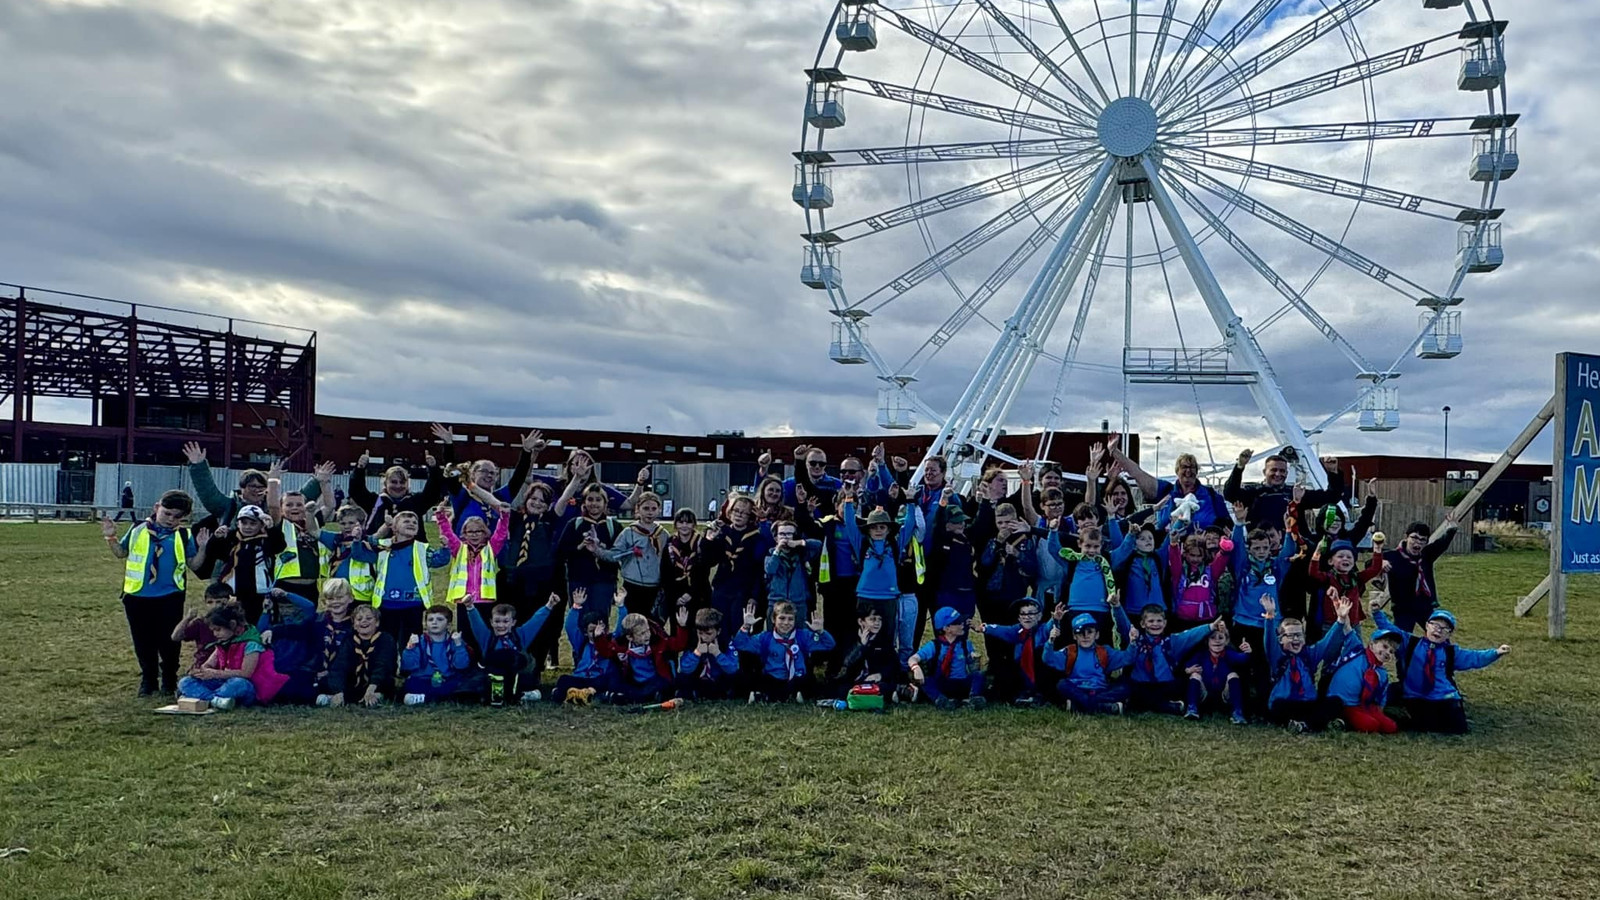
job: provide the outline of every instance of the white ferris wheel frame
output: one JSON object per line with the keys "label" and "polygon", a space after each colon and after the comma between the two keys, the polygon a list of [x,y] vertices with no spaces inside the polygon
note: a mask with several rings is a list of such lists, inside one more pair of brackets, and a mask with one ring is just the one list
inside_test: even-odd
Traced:
{"label": "white ferris wheel frame", "polygon": [[[1392,380],[1446,312],[1462,302],[1457,293],[1470,266],[1459,259],[1446,290],[1436,293],[1216,177],[1232,174],[1349,199],[1370,204],[1461,223],[1474,246],[1503,211],[1493,206],[1503,176],[1497,163],[1476,207],[1216,152],[1211,148],[1358,141],[1372,141],[1486,134],[1502,154],[1518,117],[1508,111],[1503,73],[1505,25],[1485,0],[1481,20],[1472,0],[1423,0],[1430,10],[1464,6],[1466,26],[1262,91],[1250,91],[1248,82],[1328,33],[1354,31],[1354,19],[1382,0],[1326,0],[1323,13],[1240,64],[1223,64],[1285,0],[1259,0],[1223,35],[1201,45],[1223,0],[1208,0],[1192,23],[1174,20],[1175,0],[1165,0],[1142,79],[1139,70],[1140,2],[1127,0],[1127,32],[1127,87],[1108,91],[1054,0],[1043,0],[1071,53],[1064,63],[1038,44],[992,0],[971,1],[1032,58],[1041,84],[963,46],[959,41],[873,0],[839,0],[827,25],[808,84],[796,188],[797,202],[833,166],[914,164],[955,159],[1012,159],[1012,171],[867,217],[829,227],[825,210],[802,202],[807,220],[808,259],[819,260],[828,248],[1034,183],[1044,187],[860,299],[851,302],[839,282],[822,283],[837,316],[884,381],[940,427],[912,480],[919,483],[928,457],[943,453],[956,461],[1021,460],[995,447],[1002,426],[1041,355],[1061,365],[1045,437],[1054,432],[1067,373],[1073,368],[1116,215],[1120,178],[1140,174],[1175,250],[1196,286],[1226,352],[1229,371],[1247,386],[1278,447],[1299,451],[1299,477],[1320,488],[1327,483],[1310,440]],[[1266,280],[1286,302],[1265,324],[1296,310],[1355,366],[1368,385],[1349,403],[1310,429],[1301,426],[1251,328],[1237,315],[1184,217],[1180,201]],[[1225,222],[1236,210],[1270,225],[1336,261],[1413,300],[1426,311],[1418,334],[1393,362],[1380,368],[1358,350]],[[1486,115],[1255,127],[1254,114],[1459,51],[1451,40],[1471,42],[1501,62],[1502,76],[1487,89]],[[1040,224],[976,292],[957,294],[962,304],[903,366],[894,366],[865,338],[860,320],[933,276],[952,282],[944,268],[1030,216]],[[1019,106],[1008,108],[844,73],[845,46],[838,46],[830,67],[824,63],[837,29],[846,21],[873,22],[913,38],[1018,93]],[[996,141],[838,149],[824,146],[827,129],[810,124],[819,96],[836,90],[1001,124],[1043,136]],[[924,364],[1046,244],[1051,249],[960,398],[947,414],[935,410],[910,389],[913,367]],[[1086,264],[1090,264],[1066,351],[1057,360],[1043,350]],[[1133,215],[1127,214],[1125,293],[1132,310]],[[1127,367],[1130,315],[1125,316],[1123,431],[1128,432]],[[1169,66],[1160,65],[1175,26],[1188,27]],[[1221,215],[1201,201],[1202,192],[1227,205]],[[1069,66],[1087,76],[1087,83],[1066,73]],[[1100,14],[1101,42],[1110,41]],[[1041,159],[1017,168],[1020,158]]]}

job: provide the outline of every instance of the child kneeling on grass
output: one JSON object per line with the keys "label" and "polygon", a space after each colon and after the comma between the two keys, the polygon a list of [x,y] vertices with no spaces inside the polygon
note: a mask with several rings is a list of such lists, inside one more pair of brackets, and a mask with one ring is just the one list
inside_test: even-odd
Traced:
{"label": "child kneeling on grass", "polygon": [[[1463,700],[1454,679],[1455,672],[1487,667],[1510,652],[1511,646],[1503,644],[1496,648],[1476,649],[1460,648],[1451,641],[1456,625],[1455,617],[1446,610],[1433,610],[1424,624],[1423,638],[1406,635],[1402,647],[1396,654],[1401,703],[1408,716],[1403,726],[1410,730],[1462,735],[1469,731]],[[1375,610],[1374,617],[1380,628],[1395,628],[1384,612]]]}
{"label": "child kneeling on grass", "polygon": [[249,624],[242,609],[229,605],[221,605],[208,614],[207,621],[216,640],[215,648],[208,660],[191,675],[179,680],[178,691],[179,697],[206,700],[218,709],[227,710],[237,705],[268,704],[287,679],[273,668],[273,654],[261,642],[259,632]]}
{"label": "child kneeling on grass", "polygon": [[755,602],[751,601],[745,607],[742,627],[734,637],[733,646],[735,650],[755,654],[760,660],[761,670],[751,700],[758,698],[771,702],[787,702],[812,693],[813,687],[807,660],[813,653],[832,651],[836,645],[835,639],[823,629],[823,618],[821,609],[813,609],[806,629],[796,630],[796,606],[785,600],[772,605],[772,629],[756,635],[752,634],[758,621]]}
{"label": "child kneeling on grass", "polygon": [[1276,602],[1269,597],[1261,598],[1267,628],[1272,630],[1278,640],[1268,642],[1268,659],[1272,682],[1267,704],[1268,719],[1294,733],[1320,730],[1341,711],[1338,705],[1318,695],[1317,669],[1327,663],[1342,643],[1353,603],[1331,586],[1326,595],[1338,620],[1315,645],[1306,645],[1306,624],[1300,619],[1279,619]]}
{"label": "child kneeling on grass", "polygon": [[[1124,703],[1131,693],[1126,682],[1113,680],[1113,673],[1130,665],[1136,657],[1131,649],[1116,649],[1099,642],[1099,630],[1095,615],[1081,612],[1072,619],[1073,641],[1063,649],[1054,648],[1059,636],[1059,625],[1052,624],[1049,639],[1051,647],[1044,652],[1044,663],[1064,675],[1057,684],[1057,692],[1069,710],[1087,714],[1102,713],[1121,715],[1125,710]],[[1120,604],[1112,603],[1110,609],[1117,627],[1125,632],[1130,628]]]}
{"label": "child kneeling on grass", "polygon": [[[911,677],[938,708],[948,710],[964,703],[974,709],[983,709],[988,703],[983,696],[984,674],[979,664],[975,649],[966,636],[968,624],[954,607],[941,607],[934,615],[935,637],[920,647],[907,662]],[[924,660],[930,662],[932,673],[925,673],[921,665]]]}
{"label": "child kneeling on grass", "polygon": [[400,658],[400,672],[405,678],[402,689],[405,706],[471,697],[472,687],[468,682],[471,663],[461,632],[450,633],[451,618],[444,607],[428,608],[424,616],[424,634],[411,636]]}
{"label": "child kneeling on grass", "polygon": [[1339,657],[1329,665],[1326,695],[1342,707],[1342,714],[1329,722],[1330,730],[1342,730],[1345,725],[1358,732],[1388,734],[1398,733],[1398,724],[1384,713],[1389,679],[1386,667],[1393,659],[1402,642],[1402,634],[1397,630],[1380,626],[1373,633],[1368,644],[1363,645],[1359,630],[1352,630],[1346,637]]}
{"label": "child kneeling on grass", "polygon": [[368,707],[376,707],[393,694],[398,655],[393,637],[379,629],[379,614],[369,605],[362,604],[354,607],[352,614],[352,632],[342,643],[328,674],[328,687],[332,693],[319,695],[316,699],[316,705],[337,707],[349,702],[357,702]]}
{"label": "child kneeling on grass", "polygon": [[[545,605],[520,627],[516,623],[516,608],[509,603],[499,603],[492,607],[489,624],[485,623],[475,603],[468,597],[463,597],[460,602],[481,655],[479,662],[484,671],[482,689],[489,705],[501,707],[509,700],[519,700],[524,703],[535,702],[543,698],[539,686],[539,675],[527,652],[552,612],[561,602],[559,595],[552,593]],[[574,603],[579,605],[575,592]]]}
{"label": "child kneeling on grass", "polygon": [[702,608],[695,612],[695,644],[684,651],[679,661],[676,683],[677,697],[693,700],[712,700],[727,699],[737,694],[740,669],[737,654],[720,646],[722,615],[716,609]]}
{"label": "child kneeling on grass", "polygon": [[1244,695],[1242,673],[1248,671],[1252,648],[1248,640],[1242,640],[1236,649],[1229,645],[1230,636],[1227,627],[1212,631],[1207,639],[1205,647],[1189,657],[1186,672],[1188,676],[1185,718],[1189,720],[1199,720],[1203,710],[1227,703],[1230,710],[1232,723],[1236,725],[1247,724],[1244,708]]}

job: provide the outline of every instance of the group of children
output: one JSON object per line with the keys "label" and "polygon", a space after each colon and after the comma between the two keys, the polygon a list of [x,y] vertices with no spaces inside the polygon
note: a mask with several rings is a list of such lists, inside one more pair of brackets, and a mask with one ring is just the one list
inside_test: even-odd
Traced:
{"label": "group of children", "polygon": [[[1054,704],[1085,714],[1144,711],[1198,718],[1215,709],[1241,724],[1255,717],[1301,731],[1335,727],[1389,733],[1401,727],[1458,733],[1468,729],[1455,672],[1486,666],[1510,650],[1456,648],[1454,616],[1438,607],[1431,562],[1443,548],[1423,523],[1412,525],[1400,550],[1385,552],[1378,533],[1369,565],[1358,569],[1356,547],[1370,527],[1371,495],[1363,522],[1347,528],[1341,506],[1301,519],[1308,494],[1277,479],[1270,457],[1267,482],[1233,499],[1233,523],[1218,518],[1208,488],[1188,482],[1155,481],[1112,447],[1095,449],[1084,477],[1085,493],[1068,511],[1068,484],[1057,467],[1024,465],[1016,476],[990,469],[965,497],[946,482],[944,460],[932,457],[913,486],[907,462],[875,449],[867,463],[848,457],[833,476],[819,450],[799,447],[793,478],[768,475],[765,455],[751,491],[734,493],[704,530],[689,509],[664,526],[644,469],[631,496],[599,483],[588,454],[575,450],[553,478],[530,473],[543,441],[534,432],[505,488],[493,463],[481,459],[451,479],[433,469],[420,496],[403,470],[387,472],[381,495],[351,487],[373,507],[331,506],[330,464],[299,492],[283,492],[280,472],[246,471],[235,497],[216,492],[202,458],[190,453],[191,473],[216,529],[180,527],[193,501],[175,490],[120,538],[112,520],[102,522],[105,536],[124,563],[123,600],[143,676],[140,693],[173,692],[226,706],[275,702],[325,705],[438,702],[671,704],[685,700],[803,700],[856,709],[922,701],[942,708]],[[182,616],[187,570],[209,578],[204,615]],[[572,670],[545,684],[565,635]],[[179,641],[198,647],[185,678],[177,680]],[[1408,580],[1365,599],[1369,583],[1391,581],[1399,571]],[[1156,496],[1156,504],[1136,509],[1132,485]],[[633,512],[625,525],[611,515],[623,507]]]}

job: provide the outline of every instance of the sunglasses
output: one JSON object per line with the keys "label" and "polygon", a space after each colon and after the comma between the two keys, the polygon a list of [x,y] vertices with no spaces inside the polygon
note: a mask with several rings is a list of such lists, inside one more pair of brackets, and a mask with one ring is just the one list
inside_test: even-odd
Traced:
{"label": "sunglasses", "polygon": [[862,472],[862,469],[858,468],[846,468],[840,470],[842,474],[858,474]]}
{"label": "sunglasses", "polygon": [[827,463],[824,461],[807,461],[807,467],[824,467]]}

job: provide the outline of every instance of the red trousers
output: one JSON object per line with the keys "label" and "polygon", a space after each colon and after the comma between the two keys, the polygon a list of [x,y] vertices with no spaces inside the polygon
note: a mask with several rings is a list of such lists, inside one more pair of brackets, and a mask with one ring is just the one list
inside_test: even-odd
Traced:
{"label": "red trousers", "polygon": [[1374,704],[1356,706],[1344,706],[1344,715],[1353,730],[1365,733],[1393,734],[1398,732],[1398,724],[1385,714],[1381,706]]}

